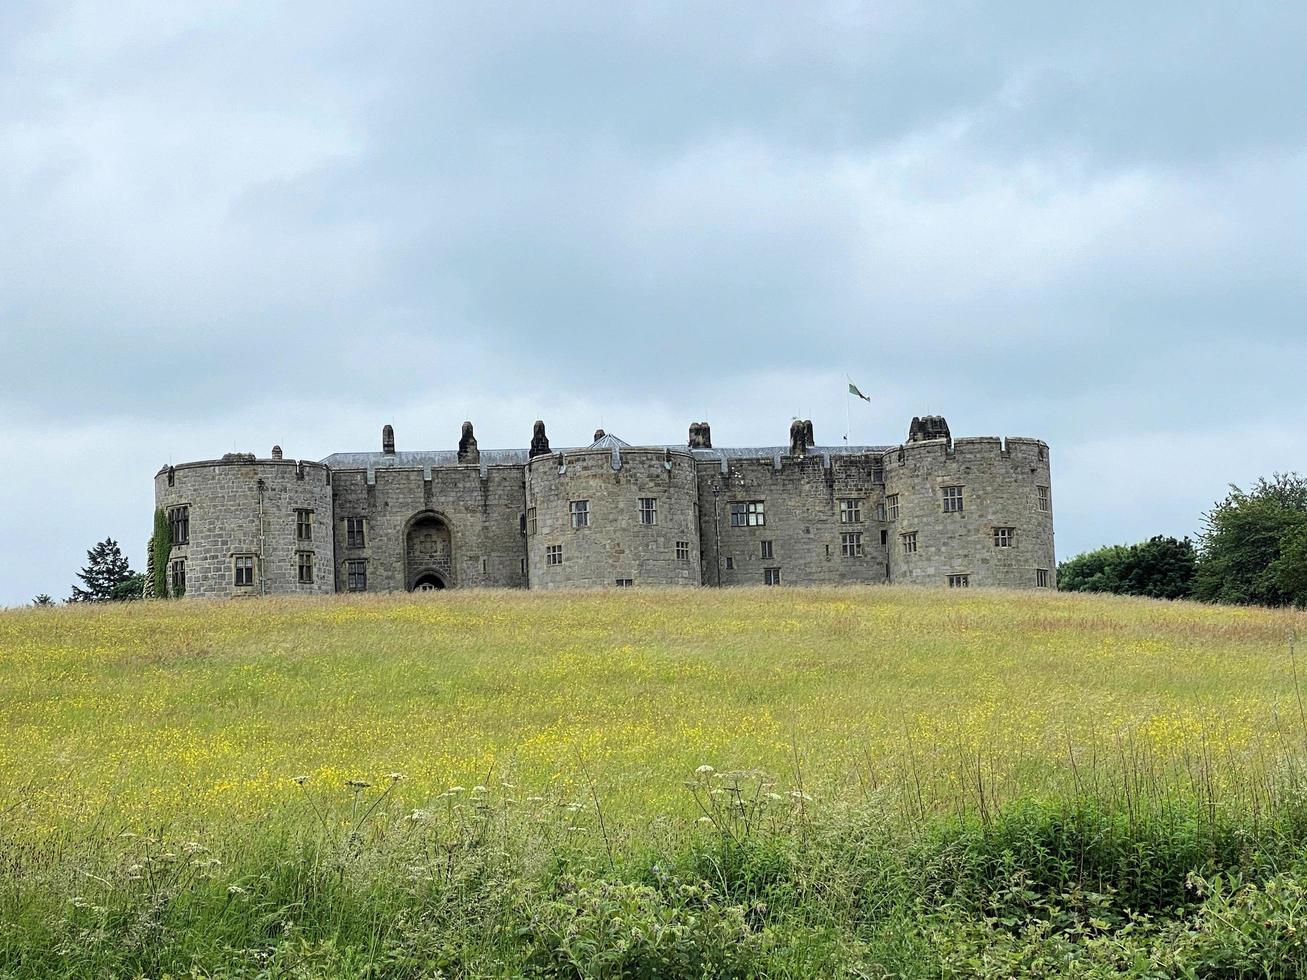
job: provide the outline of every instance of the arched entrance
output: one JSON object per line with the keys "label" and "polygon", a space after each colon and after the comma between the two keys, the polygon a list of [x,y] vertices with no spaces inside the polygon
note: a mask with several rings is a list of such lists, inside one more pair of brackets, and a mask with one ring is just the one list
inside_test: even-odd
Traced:
{"label": "arched entrance", "polygon": [[429,591],[451,587],[453,578],[452,537],[448,523],[442,516],[434,512],[422,512],[410,520],[405,534],[406,588],[410,591]]}

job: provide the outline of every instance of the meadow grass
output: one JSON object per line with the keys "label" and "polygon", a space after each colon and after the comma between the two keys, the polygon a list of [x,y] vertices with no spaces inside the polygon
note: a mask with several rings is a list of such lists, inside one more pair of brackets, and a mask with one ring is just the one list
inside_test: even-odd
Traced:
{"label": "meadow grass", "polygon": [[1307,730],[1291,637],[1307,623],[1303,613],[1071,595],[883,588],[539,593],[483,592],[17,610],[0,617],[0,975],[316,975],[819,976],[1118,975],[1139,962],[1142,976],[1249,975],[1271,947],[1217,923],[1270,921],[1303,898],[1297,874],[1307,827],[1301,767]]}

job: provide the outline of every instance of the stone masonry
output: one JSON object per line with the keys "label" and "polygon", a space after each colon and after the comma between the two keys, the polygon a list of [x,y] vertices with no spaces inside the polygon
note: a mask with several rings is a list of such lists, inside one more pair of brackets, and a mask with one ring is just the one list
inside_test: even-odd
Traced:
{"label": "stone masonry", "polygon": [[683,446],[632,446],[600,429],[588,447],[551,449],[544,423],[536,421],[528,450],[480,450],[471,423],[463,423],[456,451],[400,451],[391,426],[385,427],[379,452],[337,453],[320,462],[284,460],[278,447],[267,460],[244,454],[162,468],[154,479],[157,506],[188,518],[189,539],[174,546],[169,570],[184,569],[187,596],[220,597],[476,587],[581,588],[665,585],[807,585],[899,582],[934,586],[1052,588],[1055,565],[1048,444],[1034,439],[953,438],[943,417],[914,418],[906,442],[896,446],[817,446],[810,420],[795,420],[781,446],[713,449],[708,422],[695,422]]}

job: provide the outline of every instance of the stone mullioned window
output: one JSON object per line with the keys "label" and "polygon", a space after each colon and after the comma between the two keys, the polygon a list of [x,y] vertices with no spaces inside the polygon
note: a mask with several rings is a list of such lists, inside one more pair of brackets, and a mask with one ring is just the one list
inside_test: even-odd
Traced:
{"label": "stone mullioned window", "polygon": [[843,557],[848,558],[863,557],[863,537],[862,532],[848,532],[841,534],[841,553]]}
{"label": "stone mullioned window", "polygon": [[839,500],[839,520],[841,524],[857,524],[862,522],[861,509],[863,501],[859,498],[847,498]]}
{"label": "stone mullioned window", "polygon": [[254,585],[255,565],[255,558],[249,555],[237,556],[233,559],[233,582],[236,587],[250,587]]}
{"label": "stone mullioned window", "polygon": [[675,548],[676,560],[684,562],[688,562],[690,557],[689,545],[689,541],[676,541]]}
{"label": "stone mullioned window", "polygon": [[348,548],[365,548],[365,519],[361,517],[348,517],[346,521],[346,543]]}
{"label": "stone mullioned window", "polygon": [[295,509],[296,527],[296,540],[303,542],[312,540],[313,511],[309,509]]}
{"label": "stone mullioned window", "polygon": [[732,527],[742,527],[765,526],[766,522],[765,507],[764,500],[736,502],[730,503],[730,523]]}
{"label": "stone mullioned window", "polygon": [[648,497],[639,498],[639,522],[643,525],[655,525],[657,522],[657,502],[656,498]]}
{"label": "stone mullioned window", "polygon": [[168,520],[173,546],[186,545],[189,541],[189,505],[180,505],[168,509]]}
{"label": "stone mullioned window", "polygon": [[1010,548],[1014,546],[1016,533],[1015,528],[1009,527],[995,527],[993,530],[993,543],[995,548]]}
{"label": "stone mullioned window", "polygon": [[563,550],[562,545],[548,545],[546,548],[546,565],[553,566],[561,565],[563,561]]}
{"label": "stone mullioned window", "polygon": [[947,577],[947,583],[950,588],[965,588],[969,587],[969,574],[952,574]]}
{"label": "stone mullioned window", "polygon": [[908,532],[900,535],[901,539],[902,550],[905,555],[914,554],[917,552],[917,532]]}
{"label": "stone mullioned window", "polygon": [[574,529],[581,529],[589,526],[589,500],[574,500],[570,502],[570,515],[571,527]]}
{"label": "stone mullioned window", "polygon": [[355,559],[346,562],[346,574],[347,590],[353,592],[367,591],[367,564],[365,560]]}
{"label": "stone mullioned window", "polygon": [[944,513],[960,513],[964,511],[963,491],[963,487],[959,486],[947,486],[942,488],[943,509]]}
{"label": "stone mullioned window", "polygon": [[297,552],[297,580],[299,584],[312,584],[314,581],[314,575],[313,552]]}

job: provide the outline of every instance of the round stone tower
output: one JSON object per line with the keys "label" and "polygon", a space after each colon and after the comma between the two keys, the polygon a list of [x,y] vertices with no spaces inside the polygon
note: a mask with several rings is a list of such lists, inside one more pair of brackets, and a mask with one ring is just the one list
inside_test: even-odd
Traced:
{"label": "round stone tower", "polygon": [[185,463],[163,468],[155,477],[155,504],[170,516],[175,538],[168,569],[170,587],[183,581],[186,596],[212,597],[253,596],[278,593],[328,594],[334,592],[334,559],[332,489],[328,467],[316,462],[284,460],[278,447],[270,459],[258,459],[252,454],[229,454],[218,460]]}
{"label": "round stone tower", "polygon": [[614,436],[597,434],[596,442],[586,449],[563,451],[532,457],[526,471],[528,569],[531,588],[602,587],[662,585],[697,585],[701,581],[695,461],[689,450],[631,447]]}
{"label": "round stone tower", "polygon": [[913,584],[966,586],[1053,587],[1056,567],[1053,534],[1049,447],[1043,441],[1020,438],[951,438],[943,418],[915,419],[908,442],[883,455],[889,536],[890,581]]}

